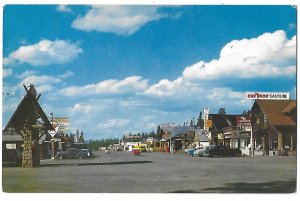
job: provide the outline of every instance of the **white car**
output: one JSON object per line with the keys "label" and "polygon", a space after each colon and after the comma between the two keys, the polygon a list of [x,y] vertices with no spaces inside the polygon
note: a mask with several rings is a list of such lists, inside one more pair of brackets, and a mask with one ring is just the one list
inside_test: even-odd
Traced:
{"label": "white car", "polygon": [[199,152],[205,148],[202,146],[199,147],[198,146],[192,155],[193,156],[199,156]]}
{"label": "white car", "polygon": [[206,156],[208,155],[208,151],[213,147],[215,146],[213,145],[209,145],[207,146],[201,147],[194,152],[193,156],[196,156],[201,157]]}

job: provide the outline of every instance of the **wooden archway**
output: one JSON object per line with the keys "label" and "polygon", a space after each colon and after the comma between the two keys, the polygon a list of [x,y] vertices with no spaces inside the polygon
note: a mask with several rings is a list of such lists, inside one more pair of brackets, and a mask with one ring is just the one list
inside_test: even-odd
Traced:
{"label": "wooden archway", "polygon": [[38,101],[41,95],[41,94],[37,95],[36,90],[32,83],[28,88],[24,85],[23,85],[26,91],[25,95],[21,102],[7,124],[5,130],[13,129],[23,137],[24,143],[23,155],[22,166],[24,168],[31,168],[40,164],[39,153],[39,139],[48,133],[48,131],[53,129],[51,124],[41,107]]}

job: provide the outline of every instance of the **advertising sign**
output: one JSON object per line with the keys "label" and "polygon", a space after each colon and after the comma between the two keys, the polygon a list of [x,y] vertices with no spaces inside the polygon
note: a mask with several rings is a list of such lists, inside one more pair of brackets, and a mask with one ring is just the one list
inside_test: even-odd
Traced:
{"label": "advertising sign", "polygon": [[209,108],[204,108],[203,112],[204,114],[204,130],[208,130],[209,127],[208,124]]}
{"label": "advertising sign", "polygon": [[204,120],[208,120],[209,110],[209,108],[204,108],[204,112],[203,110],[204,114]]}
{"label": "advertising sign", "polygon": [[69,118],[65,117],[59,118],[61,117],[57,117],[53,118],[53,121],[57,123],[60,131],[61,131],[65,132],[69,130]]}
{"label": "advertising sign", "polygon": [[237,126],[238,130],[241,132],[250,132],[251,130],[251,117],[249,116],[239,116],[236,118]]}
{"label": "advertising sign", "polygon": [[260,99],[277,100],[289,100],[289,93],[287,92],[248,92],[246,95],[248,100],[249,99]]}

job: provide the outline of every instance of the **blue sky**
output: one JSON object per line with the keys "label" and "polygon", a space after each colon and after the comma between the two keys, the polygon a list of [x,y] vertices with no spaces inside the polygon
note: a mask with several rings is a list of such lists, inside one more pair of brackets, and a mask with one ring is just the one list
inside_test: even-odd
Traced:
{"label": "blue sky", "polygon": [[25,94],[23,85],[33,83],[41,95],[40,102],[46,114],[53,112],[55,117],[70,117],[70,130],[74,133],[76,129],[83,130],[86,139],[98,139],[110,137],[119,137],[130,132],[146,132],[155,131],[158,124],[171,122],[180,124],[192,118],[198,118],[199,113],[205,107],[209,107],[212,113],[217,113],[220,107],[225,107],[227,113],[238,114],[251,108],[253,101],[247,100],[245,95],[247,91],[289,92],[292,98],[296,99],[296,9],[291,6],[191,6],[136,6],[32,5],[5,5],[3,16],[3,66],[2,127],[4,127]]}

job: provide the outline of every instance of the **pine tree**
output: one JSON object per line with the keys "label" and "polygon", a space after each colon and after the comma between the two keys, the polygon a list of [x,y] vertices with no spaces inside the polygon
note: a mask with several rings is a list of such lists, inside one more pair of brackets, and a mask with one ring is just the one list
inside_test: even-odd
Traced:
{"label": "pine tree", "polygon": [[197,126],[201,129],[205,128],[204,127],[204,120],[202,118],[202,112],[199,113],[199,118],[197,120]]}

